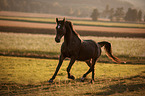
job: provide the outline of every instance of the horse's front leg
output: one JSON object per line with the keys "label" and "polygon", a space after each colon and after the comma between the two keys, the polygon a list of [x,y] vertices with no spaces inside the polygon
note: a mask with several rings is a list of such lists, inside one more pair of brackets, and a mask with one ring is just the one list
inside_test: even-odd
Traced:
{"label": "horse's front leg", "polygon": [[54,74],[50,80],[47,82],[51,82],[49,83],[53,82],[53,81],[55,78],[63,62],[63,60],[66,58],[62,55],[60,55],[59,61],[58,65]]}
{"label": "horse's front leg", "polygon": [[75,77],[72,75],[70,75],[70,70],[75,61],[75,58],[71,58],[70,62],[67,68],[68,78],[73,79],[74,81]]}

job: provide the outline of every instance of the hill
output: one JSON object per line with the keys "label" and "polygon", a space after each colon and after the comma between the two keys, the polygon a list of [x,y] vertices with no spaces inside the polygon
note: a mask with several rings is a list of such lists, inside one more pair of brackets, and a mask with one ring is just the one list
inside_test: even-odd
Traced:
{"label": "hill", "polygon": [[106,5],[109,5],[111,9],[112,8],[122,7],[126,10],[130,7],[134,7],[134,5],[129,2],[125,1],[117,0],[22,0],[0,0],[0,10],[3,11],[18,11],[25,12],[42,13],[47,13],[63,15],[70,15],[84,17],[89,17],[93,9],[96,8],[101,12],[102,11],[105,9]]}

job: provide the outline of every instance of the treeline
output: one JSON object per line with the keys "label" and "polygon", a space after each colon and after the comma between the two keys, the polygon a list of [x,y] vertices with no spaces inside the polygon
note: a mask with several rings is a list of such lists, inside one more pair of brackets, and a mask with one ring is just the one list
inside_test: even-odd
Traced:
{"label": "treeline", "polygon": [[128,8],[127,12],[125,12],[123,7],[114,9],[115,8],[109,8],[109,5],[106,5],[106,7],[104,11],[103,12],[99,12],[98,9],[94,9],[91,15],[91,17],[93,21],[97,21],[99,17],[100,18],[103,18],[110,19],[110,21],[127,21],[131,22],[129,21],[134,22],[138,22],[136,21],[140,22],[144,20],[145,22],[145,15],[143,18],[143,14],[141,10],[134,9],[130,8]]}
{"label": "treeline", "polygon": [[58,14],[62,15],[75,16],[86,16],[87,12],[85,9],[85,11],[82,9],[76,8],[72,9],[74,8],[67,6],[65,6],[59,2],[56,2],[52,0],[0,0],[0,11],[12,11],[23,12],[38,13],[43,13]]}
{"label": "treeline", "polygon": [[125,21],[142,21],[142,11],[141,10],[137,11],[138,10],[134,9],[129,8],[124,18]]}
{"label": "treeline", "polygon": [[50,4],[49,3],[45,3],[45,5],[41,5],[44,4],[36,1],[30,0],[0,0],[0,11],[11,11],[26,12],[40,13],[43,12],[48,13],[49,12],[49,8]]}
{"label": "treeline", "polygon": [[[109,5],[106,5],[106,6],[102,12],[99,11],[103,9],[99,7],[97,8],[99,9],[95,9],[89,8],[93,6],[91,2],[89,7],[89,5],[83,6],[84,5],[79,5],[75,6],[75,4],[71,4],[69,5],[67,4],[71,2],[64,3],[68,0],[65,0],[62,2],[55,0],[0,0],[0,11],[14,11],[23,12],[40,13],[44,13],[55,14],[71,16],[82,17],[87,17],[91,15],[92,20],[96,21],[99,18],[106,18],[111,20],[109,21],[131,21],[135,22],[137,21],[141,21],[145,20],[145,15],[143,18],[143,14],[141,10],[134,9],[130,8],[128,10],[124,7],[118,8],[110,8]],[[96,0],[94,3],[97,2]],[[115,3],[118,4],[120,3]],[[100,4],[102,4],[101,2]],[[93,13],[92,11],[93,9]]]}

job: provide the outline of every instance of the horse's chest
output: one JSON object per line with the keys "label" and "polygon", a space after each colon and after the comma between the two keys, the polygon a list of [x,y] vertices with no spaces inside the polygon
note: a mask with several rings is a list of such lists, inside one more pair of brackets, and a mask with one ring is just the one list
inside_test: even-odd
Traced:
{"label": "horse's chest", "polygon": [[73,45],[71,46],[63,47],[62,49],[62,53],[66,55],[65,56],[69,57],[78,55],[79,51],[79,47],[75,45]]}
{"label": "horse's chest", "polygon": [[68,48],[69,49],[66,49],[64,53],[65,53],[66,56],[70,57],[74,54],[73,50]]}

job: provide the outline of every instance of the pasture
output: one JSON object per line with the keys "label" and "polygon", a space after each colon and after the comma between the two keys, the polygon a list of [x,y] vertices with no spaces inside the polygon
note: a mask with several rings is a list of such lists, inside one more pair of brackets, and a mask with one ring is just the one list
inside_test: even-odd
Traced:
{"label": "pasture", "polygon": [[[54,35],[50,35],[30,34],[25,34],[7,33],[0,33],[0,54],[3,55],[17,56],[30,57],[49,58],[58,58],[58,54],[60,54],[60,47],[63,40],[62,39],[61,43],[56,43],[54,39],[55,37]],[[118,57],[126,60],[133,63],[136,62],[136,63],[138,62],[142,63],[144,62],[145,50],[145,39],[139,38],[124,38],[106,37],[100,37],[86,36],[82,36],[82,39],[91,39],[97,41],[95,42],[106,41],[104,40],[111,42],[113,50],[113,54]],[[102,57],[100,57],[105,59],[106,62],[108,59],[106,61],[105,56],[105,53],[102,47]],[[129,60],[132,58],[133,62]],[[104,59],[99,59],[102,60]],[[134,59],[135,58],[137,59]]]}
{"label": "pasture", "polygon": [[[88,70],[88,66],[84,62],[76,61],[74,65],[71,70],[71,72],[76,78],[76,80],[68,80],[67,75],[66,69],[68,65],[69,61],[65,60],[53,84],[49,84],[47,81],[50,79],[54,72],[57,65],[58,61],[57,59],[60,51],[60,47],[63,39],[60,44],[55,43],[54,39],[54,35],[27,34],[5,33],[0,33],[0,74],[0,82],[1,90],[0,94],[3,95],[47,95],[51,96],[58,95],[113,95],[143,95],[145,91],[145,79],[144,81],[145,75],[145,53],[144,49],[145,39],[141,38],[125,38],[105,37],[83,36],[82,35],[82,39],[92,39],[97,42],[106,40],[111,42],[113,50],[113,54],[118,57],[124,61],[127,61],[127,64],[116,64],[114,63],[106,57],[102,47],[103,53],[99,60],[95,66],[95,81],[94,85],[89,83],[91,79],[91,73],[87,78],[86,82],[80,82],[80,79],[84,73]],[[25,57],[34,57],[32,58],[23,58]],[[50,59],[48,58],[56,58],[54,59]],[[17,57],[10,57],[15,56]]]}
{"label": "pasture", "polygon": [[[145,38],[145,32],[144,34],[145,29],[145,25],[144,23],[122,22],[118,22],[100,21],[91,21],[91,20],[87,18],[82,18],[84,19],[78,18],[66,17],[66,19],[71,21],[74,25],[75,30],[82,36],[100,36],[113,37],[111,36],[120,37],[130,37],[141,38]],[[58,17],[63,18],[63,16],[55,16],[57,15],[52,16],[49,14],[35,14],[16,12],[18,13],[12,12],[0,12],[1,13],[0,18],[0,31],[5,32],[25,33],[40,34],[55,34],[55,18]]]}
{"label": "pasture", "polygon": [[[41,17],[28,16],[28,14],[16,15],[11,16],[9,12],[7,16],[1,15],[0,18],[2,23],[0,25],[0,31],[4,29],[6,31],[0,32],[0,95],[35,95],[64,96],[73,95],[84,95],[88,96],[101,95],[123,95],[121,96],[128,95],[143,96],[145,93],[145,44],[144,33],[145,25],[142,23],[128,23],[106,22],[100,21],[96,22],[85,19],[84,20],[76,19],[69,19],[75,24],[75,29],[79,30],[82,39],[91,39],[97,42],[104,41],[108,41],[112,44],[113,54],[122,60],[128,62],[125,64],[116,64],[111,61],[105,54],[104,48],[102,48],[102,54],[95,66],[95,80],[94,85],[90,83],[91,78],[91,74],[87,76],[87,78],[84,82],[80,82],[80,79],[84,73],[88,70],[88,66],[84,62],[76,61],[74,65],[71,70],[71,72],[76,78],[75,80],[71,80],[67,78],[67,74],[66,69],[68,65],[69,61],[68,59],[65,60],[56,78],[52,84],[48,83],[48,81],[51,77],[55,71],[58,61],[58,57],[60,53],[60,47],[63,41],[63,39],[60,44],[54,41],[55,36],[54,27],[55,20],[56,19],[52,18]],[[134,38],[122,38],[124,37],[136,37]],[[106,37],[98,37],[100,36],[108,36]],[[54,35],[48,35],[48,33],[52,34]],[[11,33],[6,33],[9,31]],[[91,34],[91,36],[87,36]],[[117,37],[110,37],[115,36]]]}
{"label": "pasture", "polygon": [[0,78],[1,85],[1,90],[0,94],[3,95],[47,95],[51,96],[58,95],[107,95],[143,95],[145,91],[145,78],[145,65],[139,65],[117,64],[113,64],[97,63],[95,67],[96,68],[95,73],[95,80],[96,80],[94,84],[88,83],[91,79],[91,75],[88,75],[87,80],[84,82],[80,82],[80,77],[86,72],[88,68],[86,64],[83,62],[76,62],[73,67],[71,71],[71,73],[75,75],[76,79],[77,80],[71,80],[67,79],[67,74],[66,69],[68,65],[69,61],[66,60],[60,70],[55,80],[55,83],[51,84],[50,85],[47,81],[53,74],[55,70],[56,65],[57,67],[58,60],[44,59],[28,58],[14,57],[10,57],[0,56],[1,71],[0,72],[1,77]]}
{"label": "pasture", "polygon": [[[69,19],[67,20],[71,20],[74,25],[90,26],[94,26],[109,27],[114,27],[129,28],[143,28],[143,29],[145,28],[145,24],[143,23],[125,23],[121,22],[123,23],[113,22],[99,21],[83,20],[73,19]],[[13,16],[0,16],[0,20],[5,20],[14,21],[29,22],[40,23],[44,23],[55,24],[55,18],[38,17],[29,17]]]}

